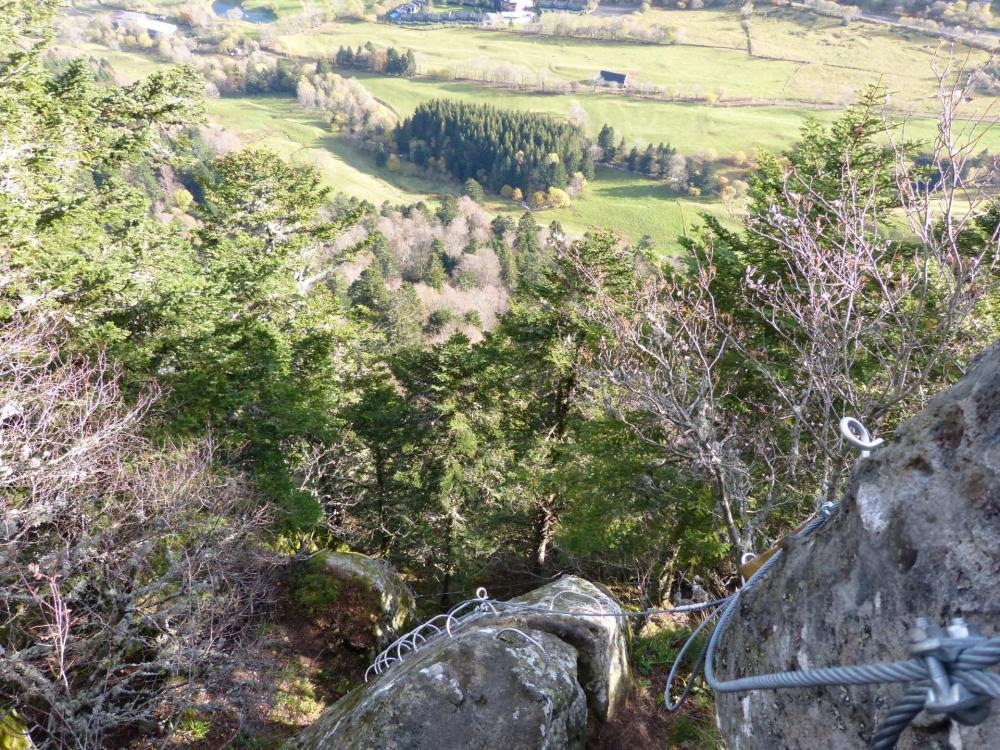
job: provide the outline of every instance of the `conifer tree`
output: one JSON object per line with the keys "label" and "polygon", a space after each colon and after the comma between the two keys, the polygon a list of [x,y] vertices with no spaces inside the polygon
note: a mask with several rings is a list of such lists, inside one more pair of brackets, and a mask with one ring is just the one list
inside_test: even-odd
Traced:
{"label": "conifer tree", "polygon": [[630,171],[637,171],[640,159],[640,154],[637,147],[633,147],[629,153],[627,159],[627,166]]}
{"label": "conifer tree", "polygon": [[449,194],[442,197],[438,207],[435,212],[435,214],[442,224],[446,225],[451,223],[458,215],[458,207],[456,198]]}
{"label": "conifer tree", "polygon": [[646,149],[639,161],[639,171],[645,174],[651,174],[653,173],[656,160],[654,148],[652,144],[648,144]]}
{"label": "conifer tree", "polygon": [[489,105],[477,105],[447,100],[432,100],[421,105],[396,128],[395,139],[399,154],[422,166],[434,160],[456,179],[463,181],[473,178],[494,192],[506,185],[523,193],[544,191],[551,187],[563,188],[570,174],[580,171],[589,178],[593,176],[593,162],[589,152],[589,144],[576,126],[537,113],[501,110]]}
{"label": "conifer tree", "polygon": [[603,159],[606,161],[613,161],[615,154],[615,132],[613,128],[607,124],[604,124],[598,136],[597,145],[602,149]]}
{"label": "conifer tree", "polygon": [[443,265],[441,254],[437,252],[432,252],[429,256],[422,280],[430,286],[437,290],[441,290],[446,282],[448,277],[444,264]]}

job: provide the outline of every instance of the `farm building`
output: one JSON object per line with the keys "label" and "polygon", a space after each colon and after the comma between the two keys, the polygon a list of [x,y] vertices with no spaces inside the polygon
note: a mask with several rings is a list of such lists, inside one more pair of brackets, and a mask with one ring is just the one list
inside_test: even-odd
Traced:
{"label": "farm building", "polygon": [[142,13],[126,11],[121,11],[113,15],[112,20],[115,25],[145,30],[154,38],[162,38],[171,36],[177,32],[178,26],[167,22],[154,19]]}
{"label": "farm building", "polygon": [[608,83],[612,83],[620,85],[624,87],[627,86],[627,74],[621,73],[616,73],[611,71],[601,70],[599,74],[601,81]]}

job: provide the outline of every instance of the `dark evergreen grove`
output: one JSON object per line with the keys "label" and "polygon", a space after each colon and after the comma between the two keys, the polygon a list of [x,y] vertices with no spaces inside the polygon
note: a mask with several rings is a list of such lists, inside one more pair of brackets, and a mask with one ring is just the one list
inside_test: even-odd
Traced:
{"label": "dark evergreen grove", "polygon": [[446,100],[434,100],[421,105],[395,131],[398,153],[422,167],[435,164],[461,182],[473,178],[494,192],[505,185],[531,191],[564,186],[574,173],[581,172],[590,180],[593,176],[593,163],[589,153],[589,143],[576,126],[540,114],[503,110],[487,105],[477,105]]}
{"label": "dark evergreen grove", "polygon": [[393,47],[379,48],[370,41],[363,46],[359,45],[355,51],[349,46],[340,46],[333,60],[320,60],[318,67],[320,73],[329,72],[333,68],[367,70],[392,76],[413,77],[417,72],[416,58],[412,50],[408,49],[402,52]]}

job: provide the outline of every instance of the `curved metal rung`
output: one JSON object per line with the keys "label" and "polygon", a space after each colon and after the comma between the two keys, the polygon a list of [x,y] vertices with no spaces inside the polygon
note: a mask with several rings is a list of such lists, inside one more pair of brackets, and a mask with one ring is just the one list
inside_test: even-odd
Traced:
{"label": "curved metal rung", "polygon": [[503,632],[513,632],[518,634],[537,647],[543,655],[547,657],[547,652],[540,642],[525,633],[519,629],[511,627],[504,627],[497,631],[494,637],[498,639]]}
{"label": "curved metal rung", "polygon": [[884,440],[880,438],[872,438],[866,427],[857,418],[844,416],[840,421],[839,426],[842,435],[846,442],[859,449],[862,457],[868,457],[873,449],[884,443]]}

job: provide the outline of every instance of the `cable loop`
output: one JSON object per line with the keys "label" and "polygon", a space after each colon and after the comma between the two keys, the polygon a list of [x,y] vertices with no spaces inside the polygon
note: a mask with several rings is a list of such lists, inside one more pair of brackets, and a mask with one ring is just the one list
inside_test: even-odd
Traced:
{"label": "cable loop", "polygon": [[[404,656],[442,638],[451,638],[471,623],[494,616],[525,615],[623,618],[697,612],[708,613],[682,646],[670,670],[664,694],[667,709],[674,712],[688,698],[702,670],[709,687],[720,693],[846,685],[866,685],[898,682],[911,684],[870,738],[870,750],[892,750],[904,730],[922,710],[941,714],[967,725],[982,723],[990,712],[992,698],[1000,699],[1000,675],[987,670],[1000,664],[1000,636],[985,638],[961,619],[954,619],[944,630],[919,619],[911,635],[910,660],[798,670],[722,680],[715,675],[715,655],[722,638],[737,613],[742,595],[757,585],[783,556],[780,548],[734,593],[725,598],[703,603],[635,612],[606,610],[599,596],[562,589],[545,601],[532,604],[491,600],[485,588],[478,588],[473,599],[466,600],[407,633],[384,649],[365,673],[365,681],[404,661]],[[671,700],[671,689],[683,659],[696,640],[718,615],[718,622],[698,656],[684,690],[676,702]],[[849,416],[839,422],[844,439],[866,456],[885,441],[872,437],[861,422]],[[843,501],[823,503],[817,515],[795,535],[802,539],[822,528],[839,510]],[[598,610],[555,610],[559,597],[573,595],[592,601]],[[494,636],[513,631],[546,653],[542,644],[518,628],[501,627]],[[434,622],[444,619],[443,630]]]}
{"label": "cable loop", "polygon": [[873,449],[883,444],[884,440],[880,438],[872,438],[867,429],[858,419],[845,416],[840,420],[839,427],[841,434],[846,442],[859,449],[862,457],[868,457]]}
{"label": "cable loop", "polygon": [[543,656],[547,657],[547,652],[541,643],[518,628],[508,627],[504,627],[497,631],[494,637],[499,640],[500,635],[506,632],[512,632],[521,636],[539,649]]}

